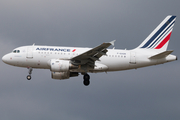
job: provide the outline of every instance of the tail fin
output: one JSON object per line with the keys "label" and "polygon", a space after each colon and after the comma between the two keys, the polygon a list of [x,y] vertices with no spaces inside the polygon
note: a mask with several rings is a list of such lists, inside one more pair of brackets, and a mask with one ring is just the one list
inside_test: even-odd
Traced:
{"label": "tail fin", "polygon": [[173,28],[174,24],[175,24],[176,16],[174,16],[170,15],[166,17],[153,31],[137,48],[140,49],[155,49],[160,51],[158,52],[166,51],[166,49],[167,49],[170,38]]}

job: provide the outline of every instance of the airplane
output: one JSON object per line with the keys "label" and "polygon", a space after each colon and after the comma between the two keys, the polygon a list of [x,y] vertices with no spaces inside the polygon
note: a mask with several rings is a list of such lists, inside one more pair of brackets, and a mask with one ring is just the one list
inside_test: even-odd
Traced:
{"label": "airplane", "polygon": [[87,73],[93,73],[106,72],[119,71],[133,69],[155,65],[161,64],[177,60],[176,56],[171,54],[174,50],[167,50],[170,38],[176,18],[177,17],[169,14],[152,32],[139,46],[134,49],[130,50],[112,49],[107,49],[110,45],[114,45],[115,40],[110,42],[104,43],[96,47],[92,48],[73,47],[45,46],[36,45],[34,44],[30,46],[24,46],[16,48],[10,53],[7,54],[2,57],[2,61],[7,64],[14,66],[28,68],[29,75],[26,77],[30,81],[33,68],[34,69],[50,69],[52,79],[62,80],[67,79],[71,77],[76,77],[80,74],[84,75],[83,76],[83,84],[87,87],[90,83],[90,77]]}

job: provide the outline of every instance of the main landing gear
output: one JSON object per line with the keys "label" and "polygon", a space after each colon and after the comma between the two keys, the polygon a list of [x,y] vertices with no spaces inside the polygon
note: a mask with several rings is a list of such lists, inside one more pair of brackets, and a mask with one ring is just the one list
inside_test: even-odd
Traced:
{"label": "main landing gear", "polygon": [[26,80],[31,80],[31,76],[32,72],[33,69],[31,67],[27,69],[29,69],[29,74],[26,78],[28,79]]}
{"label": "main landing gear", "polygon": [[85,74],[84,75],[83,79],[84,79],[83,83],[86,87],[87,86],[90,84],[90,77],[87,73]]}

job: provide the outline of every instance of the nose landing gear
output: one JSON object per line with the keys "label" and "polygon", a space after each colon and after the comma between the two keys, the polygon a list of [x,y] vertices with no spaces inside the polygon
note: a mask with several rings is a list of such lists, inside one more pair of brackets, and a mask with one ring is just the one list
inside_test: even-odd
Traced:
{"label": "nose landing gear", "polygon": [[28,79],[26,80],[31,80],[31,76],[32,72],[33,69],[31,67],[27,69],[29,69],[29,74],[26,78]]}

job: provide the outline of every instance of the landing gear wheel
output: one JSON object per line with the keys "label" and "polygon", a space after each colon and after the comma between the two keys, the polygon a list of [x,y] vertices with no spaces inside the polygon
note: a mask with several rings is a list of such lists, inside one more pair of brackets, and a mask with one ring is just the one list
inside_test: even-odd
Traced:
{"label": "landing gear wheel", "polygon": [[32,72],[33,69],[30,67],[29,68],[28,66],[29,74],[26,78],[28,79],[26,80],[31,80],[31,76]]}
{"label": "landing gear wheel", "polygon": [[90,76],[87,74],[85,74],[83,78],[84,78],[83,84],[86,86],[88,86],[90,83]]}
{"label": "landing gear wheel", "polygon": [[85,74],[83,78],[85,79],[83,80],[89,80],[90,78],[91,77],[87,74]]}
{"label": "landing gear wheel", "polygon": [[86,87],[87,86],[90,84],[90,81],[88,80],[84,80],[83,83]]}
{"label": "landing gear wheel", "polygon": [[31,75],[28,75],[27,78],[27,80],[31,80]]}

